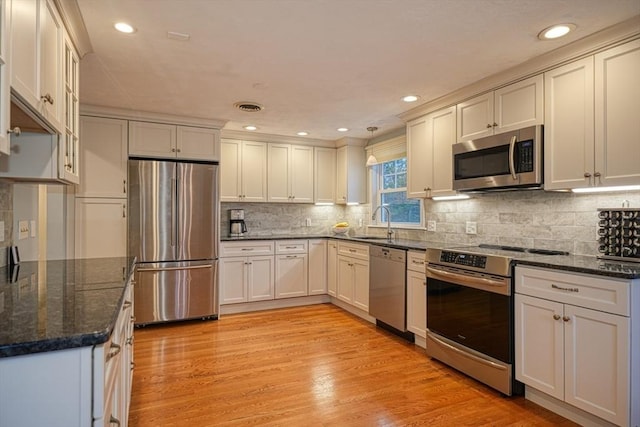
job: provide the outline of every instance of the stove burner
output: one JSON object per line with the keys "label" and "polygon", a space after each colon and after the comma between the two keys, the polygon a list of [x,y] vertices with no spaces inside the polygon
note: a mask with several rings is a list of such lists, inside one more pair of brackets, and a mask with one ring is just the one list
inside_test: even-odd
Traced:
{"label": "stove burner", "polygon": [[569,255],[569,252],[556,250],[528,248],[512,246],[508,246],[488,244],[480,244],[477,246],[481,248],[511,251],[523,253],[528,253],[542,255]]}

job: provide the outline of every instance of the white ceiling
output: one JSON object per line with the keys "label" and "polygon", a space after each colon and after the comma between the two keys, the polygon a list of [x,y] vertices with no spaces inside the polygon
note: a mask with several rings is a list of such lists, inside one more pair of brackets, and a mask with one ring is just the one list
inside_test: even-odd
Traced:
{"label": "white ceiling", "polygon": [[[378,135],[404,125],[397,115],[418,105],[639,14],[640,0],[77,0],[94,50],[81,60],[81,103],[229,121],[224,129],[241,130],[245,124],[255,124],[261,133],[292,136],[299,130],[309,131],[309,138],[335,140],[345,136],[369,138],[368,126],[379,126]],[[559,21],[577,23],[577,30],[562,40],[541,42],[536,38],[540,30]],[[256,101],[266,108],[258,113],[241,112],[232,106],[236,101]],[[113,22],[125,20],[138,29],[133,35],[118,34],[113,28]],[[167,39],[167,31],[190,34],[189,42]],[[412,105],[399,100],[405,94],[418,94],[422,99]],[[335,130],[342,126],[352,129],[345,134]]]}

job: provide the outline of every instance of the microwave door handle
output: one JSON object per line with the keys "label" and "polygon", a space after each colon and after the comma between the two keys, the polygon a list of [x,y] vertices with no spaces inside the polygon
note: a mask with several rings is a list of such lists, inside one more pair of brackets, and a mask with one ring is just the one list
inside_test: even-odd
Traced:
{"label": "microwave door handle", "polygon": [[509,149],[509,167],[511,175],[514,181],[518,179],[516,173],[514,161],[515,149],[515,144],[517,140],[517,135],[513,135],[510,142]]}

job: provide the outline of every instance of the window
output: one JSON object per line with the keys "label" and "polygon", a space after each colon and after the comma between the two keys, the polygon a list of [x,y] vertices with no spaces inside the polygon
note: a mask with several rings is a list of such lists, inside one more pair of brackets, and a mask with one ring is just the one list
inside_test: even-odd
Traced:
{"label": "window", "polygon": [[[375,209],[380,205],[385,206],[389,209],[391,217],[391,223],[395,226],[410,226],[417,227],[422,226],[422,204],[420,199],[407,199],[406,195],[407,175],[407,164],[406,157],[387,161],[373,167],[373,178],[372,180],[374,195],[372,199],[376,201],[372,208]],[[387,223],[387,212],[382,208],[376,216],[378,225]]]}

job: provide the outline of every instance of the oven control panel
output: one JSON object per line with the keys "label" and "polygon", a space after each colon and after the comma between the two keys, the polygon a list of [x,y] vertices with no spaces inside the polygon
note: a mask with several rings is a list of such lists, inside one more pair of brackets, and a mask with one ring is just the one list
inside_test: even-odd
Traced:
{"label": "oven control panel", "polygon": [[440,262],[471,267],[481,268],[483,269],[486,267],[487,257],[482,255],[463,253],[451,251],[441,251]]}

